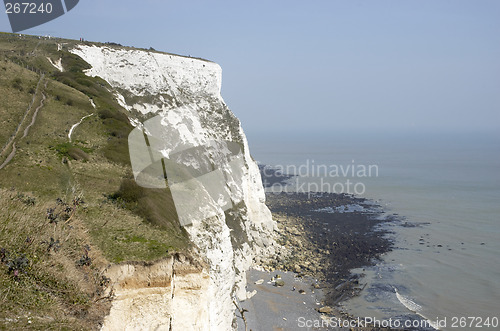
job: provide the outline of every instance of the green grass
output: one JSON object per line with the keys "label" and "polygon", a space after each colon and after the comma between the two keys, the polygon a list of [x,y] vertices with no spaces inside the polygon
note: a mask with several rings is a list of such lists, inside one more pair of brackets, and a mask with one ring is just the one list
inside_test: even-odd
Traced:
{"label": "green grass", "polygon": [[[47,197],[54,197],[68,191],[81,190],[93,203],[99,203],[100,197],[112,195],[118,191],[122,183],[130,179],[130,159],[128,149],[128,135],[132,129],[127,117],[110,92],[108,84],[99,78],[88,77],[82,72],[90,66],[84,61],[66,50],[58,51],[54,42],[27,39],[19,40],[11,35],[7,35],[8,42],[0,37],[0,47],[10,44],[12,50],[20,50],[16,47],[21,43],[25,49],[36,48],[42,59],[48,56],[54,59],[60,56],[66,72],[52,71],[46,89],[47,100],[28,136],[19,142],[16,156],[8,166],[1,171],[6,175],[0,178],[0,187],[15,187],[22,191],[35,192]],[[187,235],[179,226],[170,191],[145,190],[140,198],[133,202],[112,204],[112,208],[128,213],[133,217],[137,217],[148,226],[153,226],[154,231],[161,231],[161,236],[167,240],[166,246],[181,250],[187,246]],[[67,135],[71,126],[79,121],[82,117],[94,113],[73,132],[73,142],[69,143]],[[130,251],[129,259],[142,258],[150,259],[162,257],[157,250],[150,254],[145,253],[138,256]],[[97,106],[97,110],[92,107],[89,101],[89,96],[93,98]],[[60,158],[68,158],[72,163],[64,164]],[[120,259],[127,259],[127,254],[121,254]],[[22,61],[30,61],[27,57]]]}
{"label": "green grass", "polygon": [[[43,91],[47,98],[26,138],[16,138],[17,152],[11,162],[0,171],[0,247],[9,250],[9,261],[0,263],[0,329],[94,329],[108,308],[95,303],[101,289],[99,276],[105,266],[112,262],[157,260],[179,251],[187,252],[191,245],[185,230],[180,227],[169,190],[153,190],[139,188],[132,179],[128,146],[128,135],[132,128],[124,111],[114,98],[107,83],[101,79],[84,76],[83,70],[89,67],[82,59],[68,52],[68,48],[79,42],[68,40],[48,40],[27,36],[0,33],[0,147],[4,144],[17,127],[33,96],[31,92],[39,79],[39,74],[22,66],[27,65],[36,70],[45,72],[47,84]],[[50,223],[46,217],[47,208],[54,208],[57,197],[70,202],[75,196],[80,196],[86,201],[67,225],[62,220],[57,224]],[[23,255],[30,263],[20,277],[14,276],[8,266],[23,260]],[[91,266],[78,266],[87,244],[92,249],[88,253],[92,260]],[[61,73],[48,62],[47,57],[56,60],[61,58],[65,72]],[[47,250],[52,238],[61,242],[60,251]],[[70,143],[68,136],[70,127],[91,113],[74,131]],[[28,247],[25,242],[28,237],[36,240]],[[57,43],[65,43],[62,51],[57,51]],[[35,99],[35,108],[40,103],[40,92]],[[92,108],[89,98],[94,99],[97,109]]]}
{"label": "green grass", "polygon": [[18,124],[24,115],[33,96],[30,89],[34,89],[40,77],[35,73],[3,59],[0,59],[0,126],[3,130],[0,130],[0,147],[1,149],[14,132]]}
{"label": "green grass", "polygon": [[98,111],[99,116],[105,128],[105,132],[109,135],[107,145],[103,150],[104,155],[109,161],[125,165],[130,165],[130,158],[128,146],[128,136],[133,128],[124,114],[108,108],[105,108]]}
{"label": "green grass", "polygon": [[67,157],[73,160],[81,160],[88,161],[90,158],[88,154],[92,152],[92,148],[87,148],[83,146],[79,146],[69,142],[65,142],[67,143],[62,143],[55,146],[54,148],[57,152],[60,157]]}
{"label": "green grass", "polygon": [[[106,310],[106,304],[93,304],[103,294],[102,279],[100,271],[106,263],[99,254],[91,249],[92,265],[85,267],[79,267],[77,262],[86,246],[93,247],[77,217],[71,224],[51,224],[46,217],[46,208],[57,208],[57,201],[48,201],[38,198],[36,204],[26,203],[26,195],[18,194],[14,191],[0,190],[0,207],[2,211],[0,218],[0,301],[2,308],[0,312],[0,328],[16,329],[31,328],[50,328],[56,325],[64,325],[72,329],[87,329],[95,323],[92,319],[102,319],[103,315],[102,309]],[[57,241],[59,245],[49,246],[52,237],[52,242]],[[82,212],[82,208],[78,207],[76,214]]]}

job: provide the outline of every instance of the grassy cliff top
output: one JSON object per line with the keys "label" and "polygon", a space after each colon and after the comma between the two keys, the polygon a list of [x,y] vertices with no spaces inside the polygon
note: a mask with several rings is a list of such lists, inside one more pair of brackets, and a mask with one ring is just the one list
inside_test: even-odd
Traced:
{"label": "grassy cliff top", "polygon": [[140,48],[132,46],[128,46],[113,42],[107,42],[83,41],[53,37],[48,38],[48,37],[35,36],[29,35],[0,32],[0,39],[4,39],[15,38],[23,39],[27,41],[39,41],[41,40],[46,41],[48,40],[57,43],[62,44],[63,48],[68,49],[78,45],[86,45],[103,46],[116,49],[133,50],[138,50],[170,55],[199,60],[213,63],[214,62],[204,58],[194,56],[178,54],[167,52],[157,50],[152,47],[148,48]]}

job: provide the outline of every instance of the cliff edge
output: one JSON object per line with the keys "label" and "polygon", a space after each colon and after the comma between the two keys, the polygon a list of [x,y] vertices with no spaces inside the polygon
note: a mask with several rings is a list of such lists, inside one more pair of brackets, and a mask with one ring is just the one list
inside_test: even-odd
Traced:
{"label": "cliff edge", "polygon": [[[251,157],[246,137],[238,120],[224,102],[220,94],[222,71],[218,64],[204,60],[156,52],[89,45],[77,45],[69,51],[90,64],[91,68],[85,71],[87,75],[104,79],[113,89],[112,93],[126,111],[130,121],[138,130],[148,133],[154,122],[164,136],[158,139],[164,143],[158,150],[163,158],[171,157],[178,146],[210,146],[212,142],[223,142],[217,146],[219,154],[209,153],[205,159],[210,167],[219,166],[227,187],[224,192],[232,203],[230,208],[223,208],[220,203],[211,203],[204,207],[194,196],[189,203],[197,209],[195,213],[187,214],[189,221],[185,228],[201,262],[186,268],[186,261],[178,262],[179,285],[174,281],[176,272],[174,256],[156,266],[153,279],[162,278],[164,282],[138,282],[132,286],[125,286],[123,280],[151,276],[150,267],[122,264],[108,269],[108,274],[115,286],[116,294],[110,314],[105,320],[103,330],[123,329],[124,320],[120,317],[126,310],[128,329],[140,329],[154,327],[183,331],[187,327],[203,330],[227,330],[235,327],[234,308],[233,301],[235,297],[241,300],[247,299],[246,284],[246,272],[255,261],[274,253],[275,247],[273,232],[277,227],[265,203],[265,196],[258,167]],[[229,151],[230,144],[240,145],[239,167],[224,167],[219,156]],[[182,305],[185,309],[177,309],[172,294],[177,286],[183,289],[179,297],[187,296]],[[191,160],[190,166],[193,171],[201,171],[208,165]],[[135,295],[142,299],[133,300]],[[177,205],[179,217],[181,213]]]}

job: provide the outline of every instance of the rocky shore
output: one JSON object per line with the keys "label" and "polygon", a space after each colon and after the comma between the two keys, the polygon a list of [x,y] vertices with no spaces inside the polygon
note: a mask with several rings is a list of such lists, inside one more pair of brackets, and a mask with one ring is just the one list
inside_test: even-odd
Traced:
{"label": "rocky shore", "polygon": [[[382,212],[380,207],[365,199],[343,194],[334,194],[266,193],[266,203],[278,224],[277,241],[279,245],[276,256],[270,260],[259,261],[266,272],[254,270],[249,273],[247,290],[256,293],[254,297],[242,303],[242,308],[248,310],[246,319],[251,330],[271,327],[285,330],[292,329],[301,329],[300,324],[301,320],[317,321],[322,327],[304,328],[310,330],[331,330],[323,323],[332,318],[344,320],[356,319],[339,309],[338,303],[359,294],[365,288],[356,275],[351,274],[350,270],[370,265],[391,249],[392,243],[377,225],[390,220],[380,217]],[[356,330],[387,330],[389,329],[365,327],[350,328]],[[350,330],[343,328],[332,328],[340,330]]]}
{"label": "rocky shore", "polygon": [[[322,314],[323,319],[333,316],[345,319],[351,318],[339,309],[339,302],[360,294],[364,287],[358,276],[351,273],[352,269],[365,267],[373,264],[385,253],[391,250],[393,245],[387,234],[379,225],[394,220],[389,217],[382,217],[383,211],[381,207],[366,199],[346,194],[322,193],[313,193],[267,192],[266,203],[278,224],[277,241],[280,246],[274,259],[256,262],[272,273],[276,270],[293,273],[297,277],[309,280],[309,292],[321,293],[321,297],[317,296],[316,311]],[[276,182],[284,186],[293,176],[280,173],[268,166],[260,165],[264,187],[272,187]],[[280,284],[278,286],[290,287],[290,284]]]}
{"label": "rocky shore", "polygon": [[278,243],[284,248],[274,261],[276,269],[292,271],[301,276],[309,276],[317,279],[325,293],[325,304],[334,306],[341,301],[358,294],[363,288],[356,276],[350,273],[351,269],[370,265],[383,254],[391,249],[392,244],[383,231],[377,229],[377,225],[388,220],[375,217],[382,212],[367,200],[348,195],[321,193],[312,195],[297,193],[282,193],[278,194],[268,193],[266,197],[268,205],[278,223],[279,233]]}

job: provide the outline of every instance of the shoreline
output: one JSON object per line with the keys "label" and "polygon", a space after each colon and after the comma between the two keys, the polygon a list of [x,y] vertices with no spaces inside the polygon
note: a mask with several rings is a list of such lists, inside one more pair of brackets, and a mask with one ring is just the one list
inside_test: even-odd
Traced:
{"label": "shoreline", "polygon": [[[254,268],[247,272],[247,291],[252,293],[251,297],[238,303],[236,314],[238,326],[237,331],[254,330],[293,330],[300,329],[300,321],[320,321],[327,316],[317,311],[323,307],[322,302],[323,294],[322,290],[317,288],[317,281],[310,277],[299,277],[293,272],[279,270],[265,271]],[[314,330],[328,330],[328,328],[314,328]]]}
{"label": "shoreline", "polygon": [[346,194],[320,193],[311,194],[305,193],[266,193],[266,202],[278,224],[280,232],[278,242],[284,249],[285,253],[276,259],[274,267],[281,270],[292,271],[301,276],[307,276],[316,278],[325,290],[325,301],[327,305],[336,305],[340,302],[359,294],[362,288],[357,275],[352,274],[350,270],[371,266],[393,248],[393,242],[387,238],[388,231],[379,229],[378,225],[394,221],[390,218],[378,218],[382,213],[378,206],[373,204],[367,199],[354,197]]}
{"label": "shoreline", "polygon": [[[354,197],[346,194],[319,194],[281,193],[266,193],[266,203],[278,224],[277,241],[280,247],[274,257],[262,264],[263,270],[251,269],[247,275],[247,291],[254,294],[251,298],[239,303],[241,309],[245,309],[249,330],[271,329],[280,330],[298,329],[311,330],[329,330],[327,320],[334,318],[344,320],[355,320],[357,316],[351,316],[340,308],[340,303],[360,294],[365,287],[359,280],[360,275],[351,274],[352,269],[371,266],[394,247],[392,241],[387,238],[388,231],[377,229],[378,225],[393,221],[392,217],[384,218],[377,217],[384,213],[368,199]],[[300,327],[300,321],[315,321],[324,327]],[[245,330],[241,312],[237,310],[239,330]],[[358,326],[354,330],[392,330],[387,328],[364,327]],[[273,282],[278,274],[284,281],[283,285]]]}
{"label": "shoreline", "polygon": [[[372,266],[381,259],[382,255],[392,250],[394,243],[387,236],[390,232],[379,225],[397,220],[395,216],[385,215],[381,207],[370,200],[346,194],[326,193],[282,193],[266,192],[266,203],[278,225],[277,240],[279,248],[275,256],[266,261],[255,261],[266,271],[251,269],[247,276],[247,291],[255,293],[252,297],[240,303],[242,309],[246,309],[247,318],[249,329],[257,330],[261,327],[278,330],[301,329],[299,318],[321,322],[334,318],[345,320],[354,320],[358,316],[351,316],[340,307],[339,303],[359,295],[366,285],[359,282],[362,275],[354,274],[350,270]],[[272,168],[260,165],[264,187],[269,188],[275,183],[286,184],[293,176],[272,172]],[[364,327],[358,326],[354,330],[391,330],[387,328]],[[279,286],[272,282],[277,275],[287,279]],[[300,301],[296,296],[299,286],[306,300]],[[237,311],[239,330],[243,330],[242,325],[241,311]],[[324,327],[303,328],[309,330],[326,330],[330,328]],[[266,167],[268,172],[262,173]]]}

